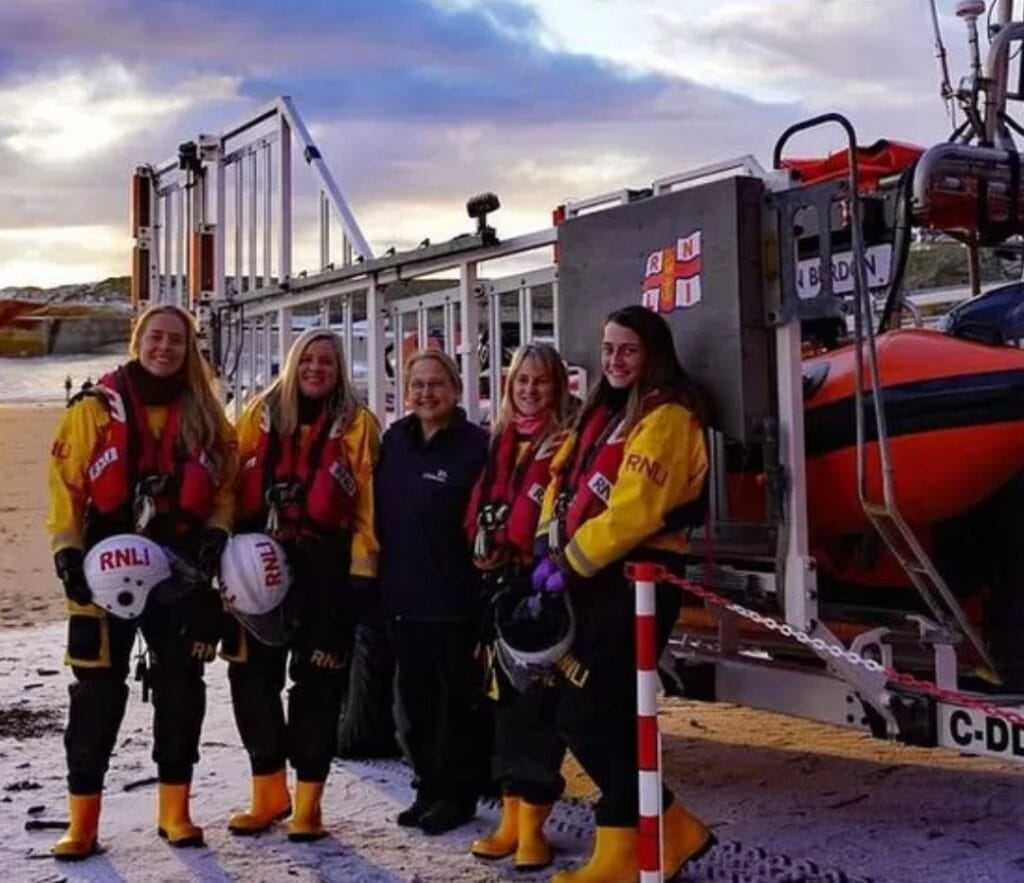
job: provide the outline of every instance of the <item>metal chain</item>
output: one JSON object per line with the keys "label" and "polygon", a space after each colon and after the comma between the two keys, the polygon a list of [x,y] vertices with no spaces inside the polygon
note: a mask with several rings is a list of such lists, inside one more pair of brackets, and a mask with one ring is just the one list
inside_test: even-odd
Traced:
{"label": "metal chain", "polygon": [[839,644],[826,641],[822,638],[812,636],[805,631],[730,601],[704,586],[663,571],[660,579],[673,584],[711,604],[738,615],[770,631],[776,632],[816,651],[861,667],[872,673],[885,675],[888,683],[910,690],[928,695],[940,701],[972,709],[988,715],[1001,718],[1010,723],[1024,726],[1024,714],[1013,709],[997,705],[989,701],[954,690],[940,687],[931,681],[921,679],[910,673],[902,673],[891,666],[885,666]]}

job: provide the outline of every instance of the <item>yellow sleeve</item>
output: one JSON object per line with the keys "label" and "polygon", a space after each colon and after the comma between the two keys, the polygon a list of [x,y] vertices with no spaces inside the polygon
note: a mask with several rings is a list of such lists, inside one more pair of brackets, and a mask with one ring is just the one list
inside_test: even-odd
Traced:
{"label": "yellow sleeve", "polygon": [[87,498],[85,486],[88,468],[100,437],[109,423],[109,417],[105,403],[94,396],[87,396],[65,412],[52,447],[48,470],[49,502],[47,529],[51,537],[51,548],[54,553],[66,547],[83,548],[82,534]]}
{"label": "yellow sleeve", "polygon": [[579,527],[564,549],[565,559],[574,571],[587,578],[622,557],[664,528],[667,515],[673,510],[699,497],[707,470],[707,456],[703,432],[697,418],[681,404],[665,404],[656,408],[636,425],[625,441],[622,463],[605,510]]}
{"label": "yellow sleeve", "polygon": [[226,415],[221,412],[218,416],[217,446],[220,460],[219,481],[215,497],[213,510],[206,524],[230,532],[233,527],[235,503],[235,486],[239,470],[239,452],[236,431],[227,419]]}
{"label": "yellow sleeve", "polygon": [[551,523],[555,516],[555,489],[558,483],[557,479],[562,472],[571,453],[576,440],[576,433],[569,431],[553,457],[550,472],[550,478],[542,500],[541,508],[536,531],[536,535],[546,546],[546,539]]}
{"label": "yellow sleeve", "polygon": [[351,545],[351,575],[372,578],[376,576],[379,547],[375,530],[374,489],[373,477],[380,447],[380,429],[375,417],[366,408],[360,408],[351,426],[344,436],[345,446],[356,487],[356,496]]}

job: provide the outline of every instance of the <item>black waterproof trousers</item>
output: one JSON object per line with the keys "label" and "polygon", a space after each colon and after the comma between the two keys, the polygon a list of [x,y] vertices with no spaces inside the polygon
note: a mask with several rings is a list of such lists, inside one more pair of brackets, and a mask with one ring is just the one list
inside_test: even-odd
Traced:
{"label": "black waterproof trousers", "polygon": [[[635,827],[638,817],[638,796],[634,588],[617,564],[570,589],[576,613],[577,637],[567,657],[562,660],[556,687],[558,694],[556,722],[574,756],[602,792],[594,811],[597,826]],[[664,650],[681,606],[681,590],[668,584],[657,585],[658,651]],[[662,805],[669,806],[673,796],[665,789]]]}
{"label": "black waterproof trousers", "polygon": [[[294,579],[286,603],[298,626],[288,646],[266,646],[242,629],[234,619],[224,641],[235,720],[254,775],[265,775],[282,769],[289,760],[301,782],[325,782],[335,750],[338,719],[348,679],[355,625],[349,588],[349,538],[345,537],[285,544]],[[288,692],[287,715],[282,699],[286,670],[292,683]]]}
{"label": "black waterproof trousers", "polygon": [[491,750],[487,715],[483,707],[485,700],[480,689],[480,668],[474,656],[479,630],[477,621],[412,621],[399,619],[395,621],[396,673],[396,720],[400,741],[414,769],[418,797],[427,802],[444,800],[461,808],[474,808],[481,793]]}
{"label": "black waterproof trousers", "polygon": [[153,757],[161,783],[186,784],[191,781],[193,766],[199,760],[198,746],[205,709],[204,664],[214,658],[222,607],[218,593],[202,589],[164,605],[152,597],[139,620],[129,621],[110,616],[95,605],[78,606],[69,602],[69,627],[67,657],[76,681],[69,687],[70,705],[65,738],[69,793],[83,796],[101,791],[126,707],[128,692],[127,680],[133,645],[140,629],[148,647],[151,664],[146,676],[153,693]]}
{"label": "black waterproof trousers", "polygon": [[565,782],[560,772],[566,749],[565,741],[556,728],[556,715],[560,692],[553,686],[538,682],[520,692],[505,681],[499,687],[501,694],[494,706],[495,742],[491,767],[493,777],[500,784],[503,795],[522,797],[528,803],[543,805],[553,803],[561,796]]}

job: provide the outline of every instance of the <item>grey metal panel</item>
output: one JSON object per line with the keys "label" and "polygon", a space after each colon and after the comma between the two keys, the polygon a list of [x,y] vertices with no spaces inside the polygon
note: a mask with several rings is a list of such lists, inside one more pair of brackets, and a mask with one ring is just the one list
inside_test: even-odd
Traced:
{"label": "grey metal panel", "polygon": [[712,406],[711,425],[744,443],[755,440],[762,420],[769,416],[772,398],[771,335],[765,322],[762,226],[764,190],[761,180],[749,177],[734,177],[570,219],[559,230],[559,273],[563,327],[572,331],[562,335],[562,354],[572,363],[585,366],[593,379],[600,376],[599,339],[602,318],[612,310],[641,301],[647,259],[652,253],[669,247],[698,229],[701,233],[701,302],[663,314],[672,327],[681,361],[705,391]]}

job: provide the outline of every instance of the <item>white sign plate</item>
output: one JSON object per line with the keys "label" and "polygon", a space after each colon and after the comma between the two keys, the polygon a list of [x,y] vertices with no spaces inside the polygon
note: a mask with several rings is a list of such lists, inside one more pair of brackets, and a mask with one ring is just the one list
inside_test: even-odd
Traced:
{"label": "white sign plate", "polygon": [[[888,285],[891,276],[892,246],[888,244],[869,246],[866,250],[866,269],[868,286],[873,289]],[[805,300],[818,296],[821,290],[821,261],[817,258],[799,261],[797,268],[797,293],[799,298]],[[831,254],[833,288],[834,294],[844,294],[854,292],[854,281],[852,251]]]}

